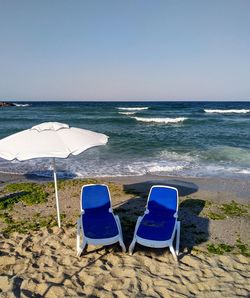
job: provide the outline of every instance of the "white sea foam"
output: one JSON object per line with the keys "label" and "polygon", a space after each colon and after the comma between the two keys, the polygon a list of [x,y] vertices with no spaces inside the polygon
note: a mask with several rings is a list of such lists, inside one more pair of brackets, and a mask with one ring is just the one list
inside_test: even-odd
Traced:
{"label": "white sea foam", "polygon": [[134,111],[146,110],[149,108],[147,107],[118,107],[117,109],[121,110]]}
{"label": "white sea foam", "polygon": [[149,165],[148,171],[149,173],[162,172],[171,172],[169,173],[182,170],[184,167],[185,166],[176,165],[164,166],[158,165],[154,165],[156,166],[152,166],[150,167]]}
{"label": "white sea foam", "polygon": [[[87,157],[81,156],[63,160],[58,160],[57,163],[58,173],[60,178],[74,178],[125,176],[129,176],[133,175],[138,176],[143,175],[148,173],[160,176],[168,175],[169,176],[198,177],[216,176],[231,177],[250,177],[250,171],[247,163],[242,166],[239,164],[228,162],[219,163],[215,161],[210,162],[203,160],[196,156],[188,158],[189,154],[185,154],[166,152],[165,151],[152,159],[148,157],[137,160],[136,158],[125,160],[110,159],[104,160],[100,164],[93,160]],[[33,174],[44,177],[52,177],[52,173],[49,161],[48,162],[37,159],[23,162],[10,162],[0,161],[0,172],[5,173],[25,174],[26,173]]]}
{"label": "white sea foam", "polygon": [[188,118],[183,117],[171,118],[149,118],[135,117],[131,117],[133,118],[137,120],[137,121],[146,122],[162,123],[166,124],[177,123],[185,121]]}
{"label": "white sea foam", "polygon": [[178,162],[179,165],[180,161],[184,162],[187,164],[194,163],[199,161],[199,157],[198,154],[194,154],[194,152],[190,153],[179,153],[171,151],[165,150],[164,150],[159,153],[159,158],[165,160]]}
{"label": "white sea foam", "polygon": [[126,115],[132,115],[136,113],[137,112],[118,112],[119,114]]}
{"label": "white sea foam", "polygon": [[13,104],[17,107],[26,107],[31,105],[29,104],[19,104],[15,103]]}
{"label": "white sea foam", "polygon": [[250,110],[248,109],[229,109],[225,110],[221,109],[205,109],[203,110],[207,113],[220,113],[224,114],[231,113],[244,113],[242,114],[250,113]]}
{"label": "white sea foam", "polygon": [[250,174],[250,170],[244,169],[243,170],[239,170],[238,172],[235,172],[241,174],[245,174],[249,175]]}

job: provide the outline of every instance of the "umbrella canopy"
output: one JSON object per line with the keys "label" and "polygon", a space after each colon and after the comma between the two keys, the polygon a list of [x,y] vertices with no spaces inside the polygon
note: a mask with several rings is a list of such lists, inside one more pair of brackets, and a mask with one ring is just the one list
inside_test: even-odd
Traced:
{"label": "umbrella canopy", "polygon": [[15,159],[21,161],[37,158],[51,157],[56,158],[66,158],[70,155],[77,155],[86,150],[92,147],[107,144],[108,138],[106,135],[78,128],[70,127],[66,124],[55,122],[47,122],[34,126],[30,129],[19,132],[0,140],[0,157],[1,157],[7,160],[13,160]]}
{"label": "umbrella canopy", "polygon": [[106,135],[79,128],[70,127],[67,124],[55,122],[47,122],[34,126],[30,129],[19,132],[0,140],[0,157],[7,160],[17,160],[22,161],[37,158],[53,158],[53,163],[55,186],[56,201],[57,205],[58,224],[60,228],[60,221],[59,206],[57,190],[56,170],[55,163],[55,158],[66,158],[72,155],[77,155],[90,148],[93,147],[107,144],[108,138]]}

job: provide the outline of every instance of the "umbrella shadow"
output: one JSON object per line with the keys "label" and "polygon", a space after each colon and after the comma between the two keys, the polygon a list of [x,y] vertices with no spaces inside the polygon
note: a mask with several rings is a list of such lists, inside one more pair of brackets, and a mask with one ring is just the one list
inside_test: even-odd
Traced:
{"label": "umbrella shadow", "polygon": [[[53,171],[30,171],[32,172],[25,173],[24,176],[26,179],[38,182],[43,182],[50,181],[54,180],[53,173]],[[61,172],[57,172],[57,176],[58,180],[62,180],[61,179],[65,180],[69,180],[77,177],[77,175],[75,173],[66,171],[59,171]]]}
{"label": "umbrella shadow", "polygon": [[[195,183],[174,179],[168,179],[162,180],[147,181],[122,186],[125,192],[134,195],[133,197],[117,207],[114,212],[119,215],[123,231],[124,241],[127,248],[133,239],[134,229],[138,216],[142,216],[144,213],[148,195],[150,188],[154,185],[162,185],[171,186],[177,188],[180,197],[190,195],[198,191],[198,187]],[[207,241],[209,234],[209,220],[199,216],[199,215],[205,206],[205,201],[197,199],[186,198],[179,205],[178,217],[181,222],[180,251],[180,259],[185,255],[183,254],[191,253],[193,247]],[[155,249],[147,248],[137,244],[137,248],[141,251],[150,251],[158,255],[165,253],[165,249]]]}
{"label": "umbrella shadow", "polygon": [[158,180],[153,180],[142,182],[126,185],[124,185],[124,191],[128,193],[134,193],[142,195],[147,197],[150,190],[153,185],[160,185],[169,186],[177,188],[180,197],[181,196],[185,196],[189,195],[198,191],[198,186],[195,184],[191,182],[184,181],[176,179],[160,179]]}

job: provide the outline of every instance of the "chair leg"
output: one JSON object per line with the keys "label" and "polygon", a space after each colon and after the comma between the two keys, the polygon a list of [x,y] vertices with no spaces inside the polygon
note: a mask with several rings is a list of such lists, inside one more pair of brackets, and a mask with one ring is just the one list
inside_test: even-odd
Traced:
{"label": "chair leg", "polygon": [[79,257],[81,255],[87,244],[86,240],[84,239],[82,244],[79,248],[77,252],[77,256]]}
{"label": "chair leg", "polygon": [[133,239],[129,247],[129,254],[132,255],[136,242],[136,237],[137,231],[143,218],[143,216],[139,216],[137,220],[135,228],[134,233]]}
{"label": "chair leg", "polygon": [[116,215],[114,216],[117,224],[119,235],[120,236],[119,243],[124,253],[125,251],[126,253],[126,248],[124,244],[123,239],[122,230],[120,220],[118,215]]}
{"label": "chair leg", "polygon": [[126,248],[124,244],[122,238],[121,240],[120,238],[119,243],[121,247],[123,252],[125,253],[126,252]]}
{"label": "chair leg", "polygon": [[180,236],[180,221],[177,221],[177,225],[176,238],[176,254],[178,257],[179,251]]}
{"label": "chair leg", "polygon": [[129,254],[132,255],[133,253],[134,248],[136,243],[136,238],[134,237],[129,247]]}
{"label": "chair leg", "polygon": [[77,256],[81,254],[79,253],[81,248],[80,247],[80,232],[81,228],[80,217],[77,221],[77,235],[76,244]]}
{"label": "chair leg", "polygon": [[81,224],[81,219],[80,217],[77,221],[77,239],[76,243],[77,242],[76,246],[77,252],[77,256],[80,256],[84,249],[87,244],[87,242],[85,238],[86,237],[83,237],[83,241],[81,245],[80,242],[81,227],[82,229]]}
{"label": "chair leg", "polygon": [[170,252],[171,252],[173,256],[175,261],[178,262],[178,259],[172,244],[171,245],[170,247],[169,245]]}

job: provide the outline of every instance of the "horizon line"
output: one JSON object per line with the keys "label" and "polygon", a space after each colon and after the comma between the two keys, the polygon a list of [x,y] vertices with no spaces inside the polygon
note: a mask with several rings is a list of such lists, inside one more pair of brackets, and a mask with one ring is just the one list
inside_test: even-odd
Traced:
{"label": "horizon line", "polygon": [[223,99],[225,100],[217,99],[148,99],[128,100],[121,100],[95,99],[91,99],[93,100],[87,99],[5,99],[1,99],[0,102],[118,102],[116,103],[123,102],[152,102],[250,102],[250,99]]}

